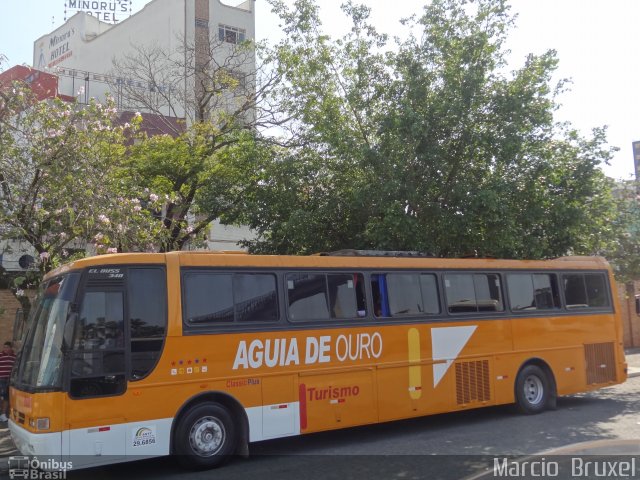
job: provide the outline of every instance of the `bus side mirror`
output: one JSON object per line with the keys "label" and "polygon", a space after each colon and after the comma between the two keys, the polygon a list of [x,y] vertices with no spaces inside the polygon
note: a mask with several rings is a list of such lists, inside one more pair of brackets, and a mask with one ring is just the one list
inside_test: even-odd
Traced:
{"label": "bus side mirror", "polygon": [[78,313],[72,311],[68,317],[64,327],[63,338],[63,342],[64,350],[68,351],[72,349],[73,336],[78,317]]}

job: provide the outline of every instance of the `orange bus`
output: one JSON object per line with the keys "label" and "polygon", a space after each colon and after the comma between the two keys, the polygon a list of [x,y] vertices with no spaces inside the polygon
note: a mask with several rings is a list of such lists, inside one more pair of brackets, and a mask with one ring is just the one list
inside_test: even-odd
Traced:
{"label": "orange bus", "polygon": [[31,313],[23,347],[11,379],[10,432],[21,454],[73,460],[74,468],[172,454],[190,468],[214,467],[234,453],[247,453],[249,442],[514,402],[523,413],[534,414],[556,406],[556,397],[619,383],[627,379],[621,325],[612,272],[604,258],[570,257],[544,261],[430,258],[409,252],[344,251],[312,256],[259,256],[218,252],[175,252],[164,254],[114,254],[82,259],[47,274]]}

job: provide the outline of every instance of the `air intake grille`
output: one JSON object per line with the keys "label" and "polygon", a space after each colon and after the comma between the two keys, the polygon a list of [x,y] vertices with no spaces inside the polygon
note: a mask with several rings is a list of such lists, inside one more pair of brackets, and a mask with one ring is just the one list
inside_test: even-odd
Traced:
{"label": "air intake grille", "polygon": [[94,279],[88,278],[86,285],[87,287],[98,288],[117,287],[124,286],[124,279]]}
{"label": "air intake grille", "polygon": [[480,402],[485,402],[490,400],[490,396],[489,363],[487,359],[481,361],[461,362],[456,364],[456,389],[457,403],[458,405]]}
{"label": "air intake grille", "polygon": [[597,344],[587,344],[584,346],[585,352],[587,378],[587,384],[600,384],[615,381],[616,377],[614,343],[601,343]]}

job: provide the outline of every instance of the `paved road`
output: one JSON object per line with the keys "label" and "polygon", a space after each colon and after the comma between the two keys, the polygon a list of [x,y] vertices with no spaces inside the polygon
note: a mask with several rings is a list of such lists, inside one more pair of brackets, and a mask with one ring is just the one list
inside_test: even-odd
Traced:
{"label": "paved road", "polygon": [[98,480],[135,478],[243,480],[250,478],[271,480],[360,479],[388,479],[407,480],[427,478],[431,480],[463,478],[493,463],[493,457],[528,455],[574,443],[606,439],[640,439],[640,377],[634,377],[624,384],[594,392],[559,399],[558,410],[535,416],[516,415],[511,407],[495,407],[467,412],[434,416],[411,420],[259,443],[251,446],[251,458],[234,460],[220,469],[207,472],[184,472],[169,458],[151,460],[111,466],[72,473],[69,478]]}
{"label": "paved road", "polygon": [[[625,384],[595,392],[558,399],[559,410],[532,417],[515,414],[511,407],[496,407],[460,413],[441,415],[380,425],[363,427],[253,444],[250,459],[235,459],[223,468],[208,472],[184,473],[169,457],[87,470],[70,474],[69,478],[99,480],[137,478],[154,478],[196,480],[214,478],[224,480],[245,479],[255,476],[257,480],[285,480],[289,478],[297,480],[362,478],[410,480],[419,478],[442,479],[462,478],[491,463],[494,456],[531,454],[576,443],[612,439],[637,439],[640,445],[640,376],[629,379]],[[13,448],[4,425],[0,425],[0,457],[12,454]],[[626,352],[629,365],[640,373],[640,350]],[[5,466],[0,458],[0,479]]]}

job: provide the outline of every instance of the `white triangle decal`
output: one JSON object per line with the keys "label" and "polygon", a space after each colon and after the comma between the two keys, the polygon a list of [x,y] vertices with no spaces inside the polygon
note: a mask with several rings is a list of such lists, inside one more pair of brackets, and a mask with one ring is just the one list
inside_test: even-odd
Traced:
{"label": "white triangle decal", "polygon": [[456,359],[477,328],[477,326],[450,327],[436,328],[431,328],[432,352],[433,360],[446,361],[446,363],[433,364],[433,374],[434,388],[438,385],[452,364]]}

